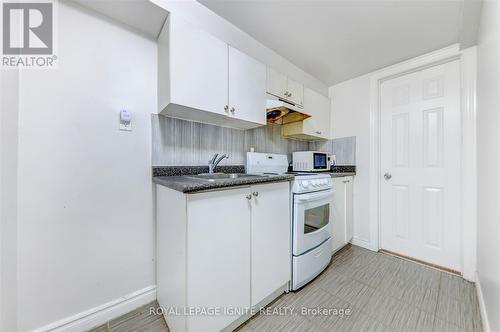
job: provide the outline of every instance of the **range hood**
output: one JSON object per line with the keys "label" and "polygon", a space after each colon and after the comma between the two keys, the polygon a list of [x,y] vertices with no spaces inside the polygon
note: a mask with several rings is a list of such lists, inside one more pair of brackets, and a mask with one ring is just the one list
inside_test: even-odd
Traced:
{"label": "range hood", "polygon": [[291,102],[277,97],[269,94],[267,94],[267,122],[269,123],[286,124],[304,120],[311,116],[303,112],[303,106],[295,104]]}

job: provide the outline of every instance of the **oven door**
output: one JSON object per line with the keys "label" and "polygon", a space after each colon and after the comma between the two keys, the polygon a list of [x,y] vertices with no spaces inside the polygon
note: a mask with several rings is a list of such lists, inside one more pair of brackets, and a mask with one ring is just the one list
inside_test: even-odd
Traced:
{"label": "oven door", "polygon": [[333,208],[332,204],[333,196],[333,189],[311,193],[299,194],[294,194],[293,199],[293,255],[297,256],[304,253],[309,250],[315,248],[331,236],[331,223]]}

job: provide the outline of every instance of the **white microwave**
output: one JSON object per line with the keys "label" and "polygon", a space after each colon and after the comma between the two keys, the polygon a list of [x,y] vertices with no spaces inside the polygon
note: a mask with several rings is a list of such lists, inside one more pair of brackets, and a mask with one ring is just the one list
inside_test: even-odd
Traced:
{"label": "white microwave", "polygon": [[330,153],[314,151],[301,151],[292,153],[293,167],[293,171],[306,172],[329,171],[331,164],[331,155]]}

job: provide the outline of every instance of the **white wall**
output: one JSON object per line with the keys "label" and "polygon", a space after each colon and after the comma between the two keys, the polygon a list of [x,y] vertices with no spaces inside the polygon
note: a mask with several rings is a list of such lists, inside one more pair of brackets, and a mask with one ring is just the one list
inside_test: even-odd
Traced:
{"label": "white wall", "polygon": [[19,75],[17,70],[0,70],[0,295],[0,331],[12,331],[16,329],[17,319],[17,197],[17,150],[18,128],[18,115]]}
{"label": "white wall", "polygon": [[[18,330],[27,330],[36,328],[103,304],[155,284],[154,224],[152,213],[151,158],[151,115],[156,109],[156,43],[103,17],[70,4],[59,2],[58,52],[59,68],[52,70],[24,70],[20,76],[20,90],[18,184]],[[118,111],[123,108],[131,110],[133,118],[133,132],[119,132],[118,127]]]}
{"label": "white wall", "polygon": [[[312,89],[326,96],[328,93],[328,88],[325,84],[304,71],[280,55],[265,46],[252,37],[213,12],[198,2],[191,0],[178,1],[174,0],[151,0],[151,1],[169,12],[175,13],[179,13],[187,20],[218,38],[269,66],[273,67],[297,81]],[[291,24],[282,18],[277,18],[277,22],[283,19],[283,24]]]}
{"label": "white wall", "polygon": [[478,65],[477,102],[477,157],[478,163],[477,191],[478,195],[477,206],[478,215],[477,264],[478,276],[481,286],[491,331],[500,331],[500,207],[499,203],[500,191],[500,96],[499,92],[500,82],[500,2],[494,1],[485,1],[482,10],[477,57]]}
{"label": "white wall", "polygon": [[365,246],[369,246],[370,240],[370,217],[369,213],[370,199],[369,193],[370,181],[369,175],[370,167],[370,76],[366,75],[350,80],[346,81],[330,87],[329,94],[332,100],[332,115],[331,119],[332,123],[331,130],[333,138],[338,138],[352,136],[356,136],[356,173],[353,190],[354,194],[353,202],[354,208],[354,236],[353,243]]}

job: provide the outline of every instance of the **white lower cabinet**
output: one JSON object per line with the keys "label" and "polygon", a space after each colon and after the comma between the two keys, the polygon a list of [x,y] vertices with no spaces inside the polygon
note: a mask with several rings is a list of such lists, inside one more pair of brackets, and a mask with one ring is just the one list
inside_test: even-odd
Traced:
{"label": "white lower cabinet", "polygon": [[252,186],[253,198],[251,213],[251,254],[252,270],[251,287],[252,293],[251,300],[252,306],[257,305],[269,295],[281,286],[290,280],[290,215],[289,183],[272,183],[262,185]]}
{"label": "white lower cabinet", "polygon": [[353,207],[352,203],[353,199],[353,176],[343,177],[333,178],[333,190],[334,188],[333,205],[332,242],[332,252],[336,252],[352,240],[353,232]]}
{"label": "white lower cabinet", "polygon": [[[290,279],[290,253],[289,182],[282,182],[249,186],[226,190],[187,194],[157,185],[157,295],[160,306],[164,309],[176,308],[176,311],[165,311],[164,315],[171,331],[219,331],[227,328],[232,329],[241,323],[244,315],[240,310],[271,301],[270,296],[286,286]],[[197,314],[191,311],[198,308],[207,312]]]}
{"label": "white lower cabinet", "polygon": [[[248,193],[248,188],[204,193],[188,195],[187,212],[187,303],[189,307],[212,308],[242,308],[250,306],[250,203],[245,197]],[[211,316],[207,315],[191,316],[187,319],[189,331],[217,331],[228,325],[238,317],[222,314]]]}

